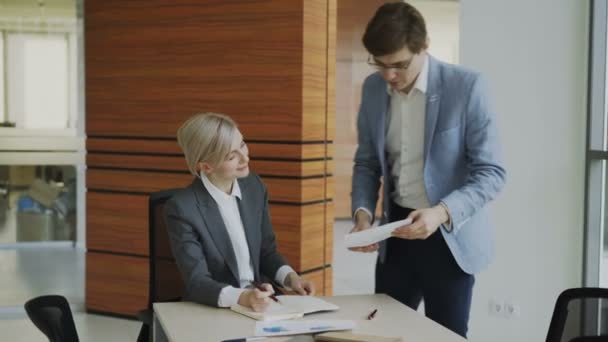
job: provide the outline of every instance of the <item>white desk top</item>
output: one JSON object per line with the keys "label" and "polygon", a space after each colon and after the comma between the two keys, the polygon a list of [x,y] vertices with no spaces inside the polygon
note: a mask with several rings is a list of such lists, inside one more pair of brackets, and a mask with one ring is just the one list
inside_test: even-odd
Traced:
{"label": "white desk top", "polygon": [[[357,326],[353,332],[383,336],[401,336],[404,342],[431,341],[461,342],[465,339],[388,296],[384,295],[355,295],[351,296],[320,297],[339,306],[340,311],[307,315],[304,319],[345,319],[354,320]],[[253,336],[256,321],[227,309],[219,309],[189,302],[177,302],[175,303],[154,303],[154,311],[156,316],[169,340],[174,342],[205,341],[219,341],[227,339],[247,337]],[[266,339],[270,342],[288,341],[290,337],[277,337]],[[375,318],[367,321],[366,316],[374,309],[378,309]]]}

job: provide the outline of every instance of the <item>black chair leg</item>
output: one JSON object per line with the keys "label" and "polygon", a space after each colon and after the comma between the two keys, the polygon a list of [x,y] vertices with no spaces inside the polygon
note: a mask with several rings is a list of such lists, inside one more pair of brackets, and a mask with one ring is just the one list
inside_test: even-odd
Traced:
{"label": "black chair leg", "polygon": [[142,324],[138,337],[137,342],[152,342],[152,337],[150,333],[150,326],[146,324]]}

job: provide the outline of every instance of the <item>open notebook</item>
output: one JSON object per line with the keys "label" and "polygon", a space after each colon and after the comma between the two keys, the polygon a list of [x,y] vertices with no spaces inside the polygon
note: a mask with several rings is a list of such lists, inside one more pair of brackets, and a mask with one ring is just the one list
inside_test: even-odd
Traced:
{"label": "open notebook", "polygon": [[256,312],[249,308],[236,304],[229,308],[234,311],[260,321],[274,321],[301,318],[306,314],[327,311],[334,311],[340,308],[333,304],[316,297],[310,296],[282,295],[278,297],[279,303],[273,301],[264,312]]}

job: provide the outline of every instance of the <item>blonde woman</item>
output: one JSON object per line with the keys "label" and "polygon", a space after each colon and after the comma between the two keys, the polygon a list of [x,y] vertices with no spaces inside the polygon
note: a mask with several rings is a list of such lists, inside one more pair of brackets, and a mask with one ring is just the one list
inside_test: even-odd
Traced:
{"label": "blonde woman", "polygon": [[[213,113],[197,114],[186,121],[178,130],[177,137],[190,171],[196,177],[190,185],[175,195],[166,205],[165,216],[173,253],[185,284],[184,300],[220,307],[228,307],[237,303],[262,312],[269,304],[269,297],[274,294],[272,286],[265,281],[271,280],[302,295],[313,295],[315,291],[314,284],[302,278],[289,266],[284,258],[278,253],[269,215],[267,190],[260,178],[249,170],[248,148],[235,122],[226,115]],[[257,288],[252,285],[257,283],[264,283]]]}

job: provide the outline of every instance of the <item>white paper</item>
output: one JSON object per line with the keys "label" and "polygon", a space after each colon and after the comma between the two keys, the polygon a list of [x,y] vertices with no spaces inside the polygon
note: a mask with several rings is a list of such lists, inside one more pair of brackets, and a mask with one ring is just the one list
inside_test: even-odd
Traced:
{"label": "white paper", "polygon": [[356,327],[355,321],[349,320],[290,320],[288,321],[280,321],[270,322],[260,321],[256,322],[255,332],[255,336],[278,336],[304,334],[308,334],[329,331],[350,330]]}
{"label": "white paper", "polygon": [[387,224],[357,232],[352,233],[345,235],[344,243],[347,248],[351,247],[355,247],[366,246],[389,238],[394,230],[400,227],[408,225],[412,223],[412,219],[405,219],[403,220],[397,221]]}
{"label": "white paper", "polygon": [[271,305],[276,304],[289,308],[289,310],[306,314],[310,313],[328,311],[334,311],[339,309],[339,307],[320,298],[312,296],[288,295],[280,295],[282,296],[277,296],[279,303],[272,302]]}

